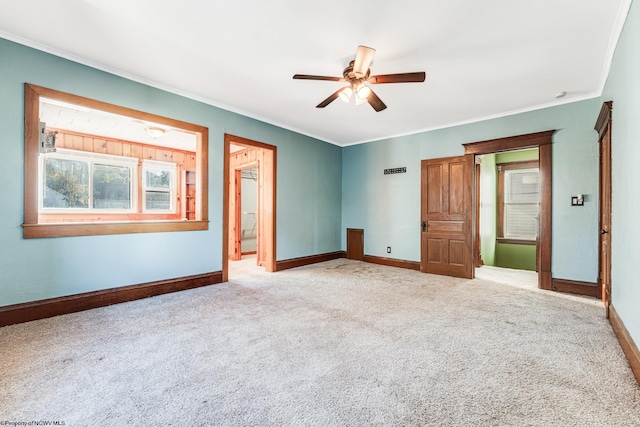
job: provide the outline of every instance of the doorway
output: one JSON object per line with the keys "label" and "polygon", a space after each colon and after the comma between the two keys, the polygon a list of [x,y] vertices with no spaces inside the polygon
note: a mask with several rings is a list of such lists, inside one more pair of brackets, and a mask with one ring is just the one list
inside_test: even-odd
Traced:
{"label": "doorway", "polygon": [[[538,288],[552,290],[551,259],[551,245],[552,241],[551,230],[552,217],[551,204],[551,193],[552,189],[551,182],[552,175],[551,146],[553,130],[549,131],[535,133],[473,143],[463,144],[465,148],[465,154],[477,156],[510,152],[527,149],[538,149],[538,157],[539,216],[537,226],[537,236],[535,248],[535,268],[538,273]],[[474,239],[477,238],[477,223],[474,232]]]}
{"label": "doorway", "polygon": [[[254,252],[243,250],[243,240],[243,236],[255,235],[255,254],[256,264],[269,272],[276,271],[276,199],[275,195],[276,183],[276,147],[271,145],[232,135],[225,134],[224,145],[223,243],[222,281],[228,281],[230,260],[241,260],[243,252]],[[242,192],[243,174],[250,177],[252,173],[255,177],[256,189],[256,199],[255,209],[242,209]]]}
{"label": "doorway", "polygon": [[236,230],[239,234],[240,245],[240,252],[242,259],[248,255],[253,255],[257,254],[258,228],[259,217],[258,204],[258,170],[257,166],[251,166],[239,170],[240,176],[236,181],[238,186],[236,193],[236,202],[239,212],[237,215],[240,223]]}
{"label": "doorway", "polygon": [[477,155],[475,165],[476,171],[475,175],[476,179],[475,194],[476,199],[475,238],[476,262],[476,268],[482,265],[515,270],[527,270],[533,272],[537,272],[537,244],[539,208],[539,181],[538,148]]}

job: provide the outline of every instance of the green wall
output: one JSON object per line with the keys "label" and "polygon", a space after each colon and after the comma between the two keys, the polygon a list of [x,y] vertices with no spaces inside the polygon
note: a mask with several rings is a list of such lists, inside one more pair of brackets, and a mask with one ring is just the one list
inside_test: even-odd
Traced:
{"label": "green wall", "polygon": [[[495,266],[508,268],[536,271],[536,245],[530,245],[507,244],[496,242],[495,253]],[[495,158],[495,163],[505,163],[521,161],[534,160],[538,160],[538,148],[531,150],[523,150],[497,154]]]}
{"label": "green wall", "polygon": [[527,150],[521,150],[509,152],[501,153],[496,154],[496,163],[503,163],[523,161],[534,160],[538,160],[538,149],[531,149]]}
{"label": "green wall", "polygon": [[[0,39],[0,142],[3,162],[0,171],[3,192],[0,213],[0,306],[146,282],[219,271],[222,267],[223,146],[225,132],[277,146],[277,259],[280,260],[341,250],[341,148],[336,146],[199,102],[138,83],[2,39]],[[22,239],[23,207],[23,182],[24,86],[25,82],[209,127],[209,231],[200,231],[35,239]]]}
{"label": "green wall", "polygon": [[483,155],[480,170],[480,227],[481,255],[484,265],[495,266],[497,229],[497,185],[496,154]]}
{"label": "green wall", "polygon": [[507,244],[503,243],[496,243],[495,254],[495,266],[507,268],[536,271],[536,245]]}

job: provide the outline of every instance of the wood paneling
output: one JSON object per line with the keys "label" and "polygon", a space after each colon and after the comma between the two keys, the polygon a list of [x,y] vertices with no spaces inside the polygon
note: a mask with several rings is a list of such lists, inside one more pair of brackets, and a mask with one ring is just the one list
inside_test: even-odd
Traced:
{"label": "wood paneling", "polygon": [[221,283],[222,275],[221,271],[203,274],[127,286],[37,301],[0,307],[0,327],[20,323],[62,315],[134,300],[205,286]]}
{"label": "wood paneling", "polygon": [[364,257],[364,229],[359,229],[347,228],[346,233],[346,241],[347,253],[346,257],[350,259],[362,261]]}
{"label": "wood paneling", "polygon": [[465,240],[455,240],[451,239],[449,242],[449,252],[448,256],[449,264],[454,266],[465,267],[466,247]]}
{"label": "wood paneling", "polygon": [[616,335],[637,382],[640,386],[640,351],[613,306],[610,306],[610,312],[609,321]]}
{"label": "wood paneling", "polygon": [[437,233],[442,232],[453,232],[462,233],[464,230],[464,221],[444,221],[432,220],[427,222],[427,229],[431,232]]}
{"label": "wood paneling", "polygon": [[442,194],[441,187],[442,189],[442,181],[443,169],[442,165],[437,164],[427,166],[426,180],[423,180],[423,184],[430,183],[431,187],[426,187],[427,193],[427,212],[430,214],[444,213]]}
{"label": "wood paneling", "polygon": [[332,260],[346,257],[346,252],[342,251],[333,252],[308,256],[284,260],[277,261],[276,266],[276,271],[280,271],[284,270],[313,264]]}
{"label": "wood paneling", "polygon": [[598,298],[598,288],[597,283],[578,281],[554,278],[553,277],[552,284],[552,290],[556,291],[581,295],[594,297]]}

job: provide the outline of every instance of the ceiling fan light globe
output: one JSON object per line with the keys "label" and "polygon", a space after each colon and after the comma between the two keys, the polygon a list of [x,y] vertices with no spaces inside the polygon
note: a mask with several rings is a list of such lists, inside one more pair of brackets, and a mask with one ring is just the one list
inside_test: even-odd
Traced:
{"label": "ceiling fan light globe", "polygon": [[371,88],[365,84],[361,84],[357,87],[356,92],[356,96],[361,100],[366,101],[370,95],[371,93]]}
{"label": "ceiling fan light globe", "polygon": [[353,90],[351,87],[347,86],[339,93],[339,98],[343,101],[347,103],[350,101]]}

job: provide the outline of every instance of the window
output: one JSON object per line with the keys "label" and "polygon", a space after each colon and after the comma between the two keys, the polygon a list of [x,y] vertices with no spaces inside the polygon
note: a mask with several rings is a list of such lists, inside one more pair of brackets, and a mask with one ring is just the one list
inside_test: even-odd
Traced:
{"label": "window", "polygon": [[176,170],[176,165],[172,163],[145,160],[143,164],[144,184],[144,195],[143,199],[145,212],[156,211],[175,212],[175,192]]}
{"label": "window", "polygon": [[498,241],[502,243],[535,244],[538,231],[539,199],[539,170],[537,161],[527,161],[498,164]]}
{"label": "window", "polygon": [[[34,238],[132,233],[208,230],[208,128],[29,84],[25,84],[24,221],[22,225],[24,238]],[[184,215],[186,197],[183,193],[181,177],[188,171],[193,180],[190,184],[190,216]],[[58,108],[60,113],[47,116],[53,108]],[[67,116],[72,116],[73,120],[63,123]],[[140,137],[132,136],[137,131]],[[150,130],[157,131],[152,136]]]}
{"label": "window", "polygon": [[56,213],[129,212],[135,211],[135,187],[138,159],[132,158],[100,155],[70,150],[59,149],[55,152],[40,155],[41,166],[40,173],[40,207],[42,213]]}

